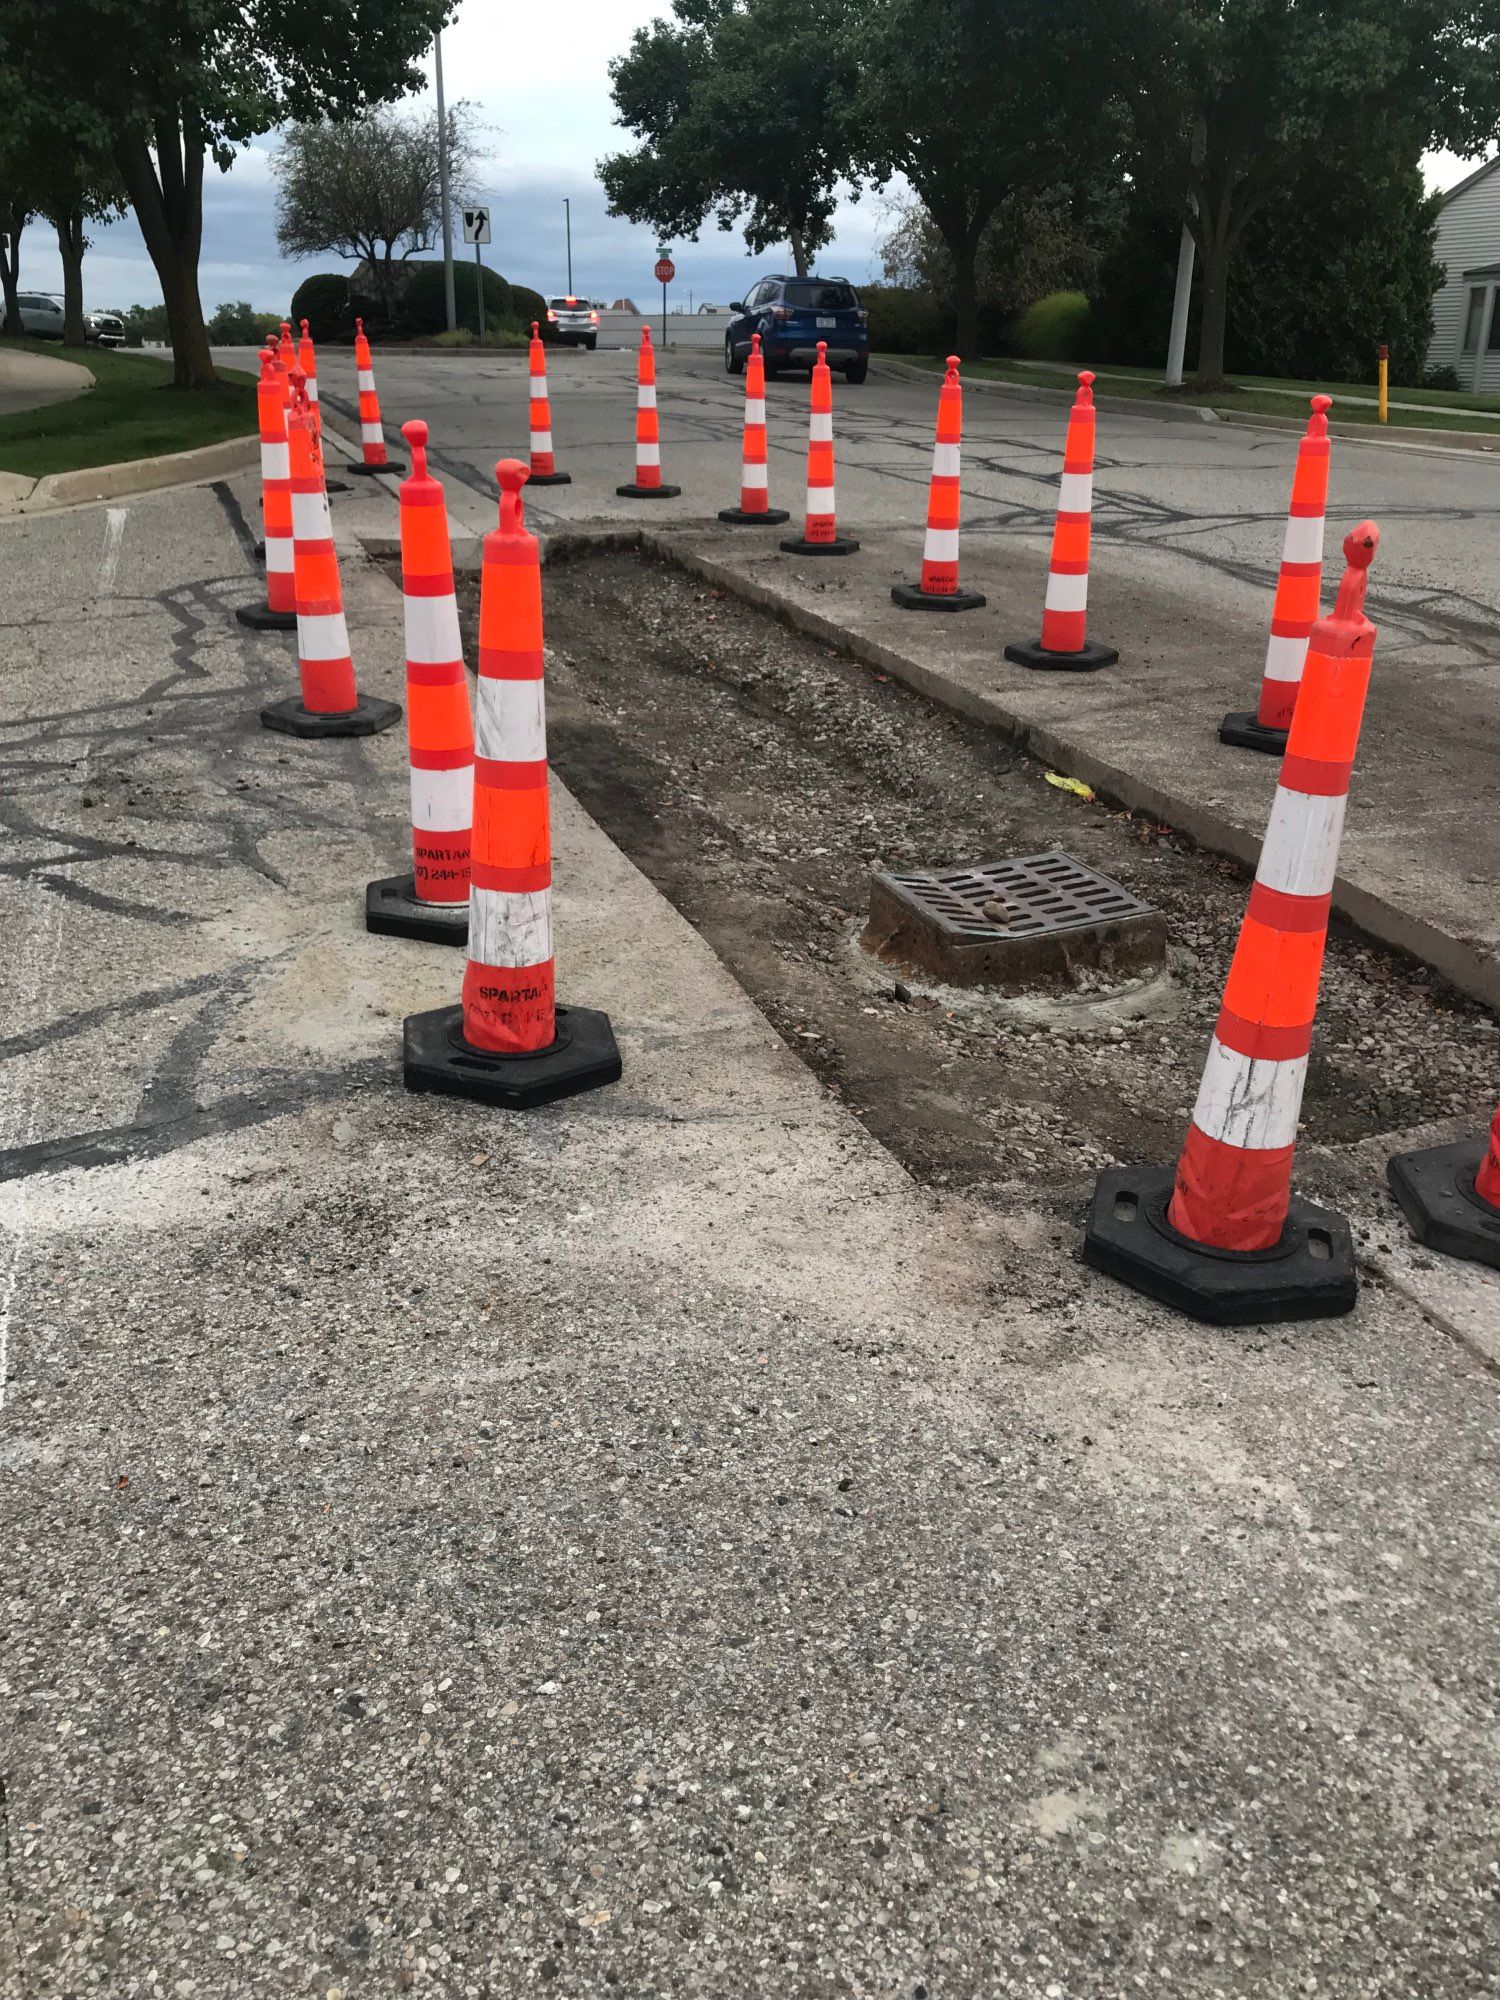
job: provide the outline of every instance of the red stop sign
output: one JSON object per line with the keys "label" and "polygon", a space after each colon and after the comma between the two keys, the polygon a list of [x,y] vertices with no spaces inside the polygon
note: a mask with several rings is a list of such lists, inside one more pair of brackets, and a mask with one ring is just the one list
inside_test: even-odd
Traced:
{"label": "red stop sign", "polygon": [[659,283],[666,284],[672,282],[675,277],[675,264],[670,258],[662,257],[656,263],[654,269],[655,278]]}

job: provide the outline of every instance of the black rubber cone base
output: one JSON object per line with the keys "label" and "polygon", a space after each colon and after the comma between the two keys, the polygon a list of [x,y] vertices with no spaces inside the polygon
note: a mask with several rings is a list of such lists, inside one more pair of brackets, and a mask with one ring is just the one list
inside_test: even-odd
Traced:
{"label": "black rubber cone base", "polygon": [[572,483],[572,475],[564,471],[554,471],[548,474],[531,472],[526,483],[530,487],[559,485]]}
{"label": "black rubber cone base", "polygon": [[682,490],[679,486],[667,484],[651,487],[642,487],[632,483],[616,486],[616,496],[646,499],[661,499],[680,496]]}
{"label": "black rubber cone base", "polygon": [[[363,477],[373,477],[389,474],[402,477],[407,469],[403,463],[392,460],[377,466],[361,463],[351,464],[345,468],[352,476]],[[334,490],[331,482],[329,490]]]}
{"label": "black rubber cone base", "polygon": [[1044,649],[1039,640],[1031,644],[1013,643],[1004,646],[1004,658],[1037,671],[1091,672],[1117,663],[1119,657],[1117,649],[1090,642],[1077,652],[1057,652]]}
{"label": "black rubber cone base", "polygon": [[1444,1147],[1394,1156],[1387,1165],[1387,1181],[1418,1241],[1445,1254],[1500,1268],[1500,1212],[1486,1204],[1475,1191],[1475,1178],[1484,1157],[1487,1139],[1476,1139]]}
{"label": "black rubber cone base", "polygon": [[252,558],[263,566],[265,561],[265,543],[262,538],[254,543],[252,549]]}
{"label": "black rubber cone base", "polygon": [[859,551],[860,543],[853,539],[836,539],[832,542],[820,543],[809,542],[804,538],[786,538],[779,543],[781,551],[799,555],[822,556],[847,556]]}
{"label": "black rubber cone base", "polygon": [[743,525],[782,525],[792,517],[786,509],[769,508],[756,512],[736,507],[719,510],[717,518],[722,522]]}
{"label": "black rubber cone base", "polygon": [[401,705],[378,698],[361,696],[353,710],[336,713],[313,712],[304,707],[299,697],[292,697],[262,709],[260,720],[268,729],[303,739],[370,736],[388,729],[401,718]]}
{"label": "black rubber cone base", "polygon": [[900,607],[910,610],[954,613],[983,608],[988,600],[983,594],[962,589],[946,594],[924,592],[918,585],[900,584],[892,587],[892,601]]}
{"label": "black rubber cone base", "polygon": [[1289,731],[1259,724],[1253,712],[1233,712],[1225,716],[1218,731],[1221,741],[1232,746],[1246,748],[1280,756],[1285,753]]}
{"label": "black rubber cone base", "polygon": [[413,874],[372,881],[366,890],[365,921],[368,932],[460,946],[468,944],[468,902],[452,905],[430,903],[417,897]]}
{"label": "black rubber cone base", "polygon": [[[326,493],[346,492],[351,490],[345,481],[337,478],[325,478],[324,489]],[[353,468],[357,471],[361,468]]]}
{"label": "black rubber cone base", "polygon": [[262,603],[237,608],[235,614],[237,621],[252,629],[266,631],[291,631],[296,629],[297,619],[295,612],[273,610]]}
{"label": "black rubber cone base", "polygon": [[1082,1250],[1084,1262],[1190,1317],[1218,1326],[1243,1326],[1338,1316],[1352,1311],[1358,1297],[1353,1246],[1348,1224],[1333,1212],[1293,1199],[1280,1244],[1265,1252],[1240,1253],[1213,1249],[1181,1236],[1165,1218],[1176,1172],[1170,1166],[1106,1170],[1097,1180]]}
{"label": "black rubber cone base", "polygon": [[549,1048],[522,1055],[500,1056],[474,1047],[464,1039],[461,1005],[408,1016],[403,1024],[403,1066],[405,1086],[410,1090],[455,1096],[516,1110],[533,1108],[618,1081],[622,1074],[621,1060],[608,1016],[600,1010],[556,1007],[556,1038]]}

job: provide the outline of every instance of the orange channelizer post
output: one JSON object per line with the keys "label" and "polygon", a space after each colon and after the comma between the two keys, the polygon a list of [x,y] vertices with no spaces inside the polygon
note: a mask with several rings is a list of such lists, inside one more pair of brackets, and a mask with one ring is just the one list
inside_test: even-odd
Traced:
{"label": "orange channelizer post", "polygon": [[959,588],[959,547],[962,416],[962,390],[959,375],[959,356],[950,355],[940,393],[923,557],[919,583],[892,586],[892,600],[905,609],[956,612],[982,608],[987,599],[980,593]]}
{"label": "orange channelizer post", "polygon": [[365,334],[362,317],[356,320],[355,354],[362,453],[362,461],[348,468],[353,474],[371,476],[383,473],[400,474],[405,468],[388,458],[369,342]]}
{"label": "orange channelizer post", "polygon": [[510,458],[496,465],[501,492],[499,526],[485,538],[481,587],[469,935],[461,1005],[409,1017],[404,1024],[405,1086],[523,1110],[619,1080],[622,1063],[607,1016],[598,1010],[555,1006],[551,903],[552,876],[544,697],[541,575],[538,542],[524,527],[521,493],[528,469]]}
{"label": "orange channelizer post", "polygon": [[781,550],[802,555],[843,556],[858,551],[858,540],[839,538],[837,526],[832,380],[826,357],[828,343],[819,341],[811,378],[804,537],[782,539]]}
{"label": "orange channelizer post", "polygon": [[1445,1254],[1500,1268],[1500,1112],[1497,1108],[1487,1138],[1478,1137],[1452,1145],[1394,1156],[1388,1163],[1387,1180],[1418,1241]]}
{"label": "orange channelizer post", "polygon": [[554,485],[571,483],[571,474],[556,469],[544,341],[540,335],[539,323],[533,321],[529,345],[530,481],[531,485]]}
{"label": "orange channelizer post", "polygon": [[292,392],[291,373],[298,365],[296,350],[289,321],[281,321],[277,357],[284,385],[286,407],[290,410],[292,402]]}
{"label": "orange channelizer post", "polygon": [[1281,755],[1285,750],[1311,634],[1320,609],[1324,534],[1331,452],[1326,413],[1332,404],[1328,395],[1311,397],[1311,417],[1299,447],[1258,708],[1255,712],[1234,712],[1225,716],[1218,733],[1224,743]]}
{"label": "orange channelizer post", "polygon": [[1069,421],[1040,637],[1035,643],[1009,643],[1003,650],[1006,659],[1035,670],[1092,671],[1117,662],[1118,650],[1088,640],[1086,628],[1095,445],[1094,373],[1082,370]]}
{"label": "orange channelizer post", "polygon": [[372,932],[461,945],[467,940],[474,755],[474,738],[453,575],[451,542],[443,487],[426,469],[427,424],[415,419],[402,426],[412,457],[412,472],[399,489],[413,856],[412,873],[369,883],[366,894],[366,928]]}
{"label": "orange channelizer post", "polygon": [[293,630],[296,626],[292,508],[288,433],[280,372],[272,348],[260,353],[261,375],[257,386],[267,603],[237,608],[236,617],[243,625],[262,630]]}
{"label": "orange channelizer post", "polygon": [[297,364],[305,377],[306,391],[319,438],[323,433],[317,381],[315,348],[310,334],[309,321],[304,317],[300,322],[300,339],[297,349]]}
{"label": "orange channelizer post", "polygon": [[618,496],[647,499],[659,499],[679,496],[681,487],[661,483],[660,448],[655,357],[649,326],[644,326],[638,358],[638,383],[636,417],[636,473],[634,482],[617,486]]}
{"label": "orange channelizer post", "polygon": [[1291,1175],[1347,797],[1368,689],[1376,631],[1362,612],[1369,565],[1379,540],[1375,525],[1365,521],[1344,542],[1347,567],[1334,612],[1315,626],[1278,788],[1187,1138],[1177,1168],[1112,1169],[1098,1178],[1083,1251],[1085,1261],[1182,1311],[1215,1324],[1240,1325],[1336,1315],[1352,1310],[1357,1294],[1352,1238],[1342,1217],[1292,1198]]}
{"label": "orange channelizer post", "polygon": [[751,349],[745,363],[745,396],[740,506],[720,510],[717,518],[726,523],[758,525],[780,525],[790,520],[788,511],[769,507],[765,378],[765,372],[759,332],[751,337]]}
{"label": "orange channelizer post", "polygon": [[294,737],[314,739],[370,735],[391,727],[401,716],[400,704],[358,694],[342,597],[339,570],[323,476],[321,448],[300,369],[292,371],[293,404],[288,424],[298,651],[301,694],[261,710],[263,726]]}

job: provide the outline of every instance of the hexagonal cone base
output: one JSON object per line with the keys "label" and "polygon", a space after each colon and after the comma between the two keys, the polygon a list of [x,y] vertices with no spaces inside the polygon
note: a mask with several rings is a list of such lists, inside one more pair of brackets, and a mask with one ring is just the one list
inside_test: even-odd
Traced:
{"label": "hexagonal cone base", "polygon": [[747,511],[741,507],[720,509],[717,516],[721,522],[743,525],[782,525],[792,518],[787,510],[769,507],[759,511]]}
{"label": "hexagonal cone base", "polygon": [[954,613],[983,608],[988,600],[982,593],[960,589],[948,594],[924,592],[919,585],[899,584],[892,587],[891,595],[893,603],[908,610]]}
{"label": "hexagonal cone base", "polygon": [[616,496],[649,499],[661,499],[680,496],[682,490],[679,486],[666,484],[653,487],[642,487],[632,483],[616,486]]}
{"label": "hexagonal cone base", "polygon": [[788,538],[781,541],[779,545],[783,552],[801,555],[824,556],[845,556],[857,552],[860,546],[859,541],[852,539],[839,539],[825,543],[812,543],[803,538]]}
{"label": "hexagonal cone base", "polygon": [[466,947],[468,935],[468,901],[455,905],[435,904],[418,899],[413,874],[370,882],[366,890],[365,921],[369,932]]}
{"label": "hexagonal cone base", "polygon": [[509,1057],[474,1048],[463,1038],[461,1005],[407,1017],[403,1024],[403,1074],[407,1089],[461,1097],[510,1109],[529,1109],[620,1080],[621,1061],[608,1016],[599,1010],[556,1007],[556,1038],[548,1049]]}
{"label": "hexagonal cone base", "polygon": [[1418,1241],[1444,1254],[1500,1268],[1500,1214],[1475,1193],[1474,1182],[1488,1142],[1482,1137],[1448,1146],[1395,1156],[1388,1162],[1387,1181]]}
{"label": "hexagonal cone base", "polygon": [[527,481],[527,486],[552,486],[572,483],[572,476],[568,472],[555,470],[546,474],[530,472]]}
{"label": "hexagonal cone base", "polygon": [[1031,669],[1042,671],[1091,672],[1116,663],[1119,657],[1117,650],[1091,641],[1076,653],[1064,653],[1045,650],[1039,640],[1031,644],[1021,643],[1007,644],[1003,650],[1006,659]]}
{"label": "hexagonal cone base", "polygon": [[263,566],[265,561],[265,543],[262,539],[255,542],[252,547],[252,558]]}
{"label": "hexagonal cone base", "polygon": [[351,464],[345,468],[352,476],[371,477],[387,474],[404,475],[406,468],[403,463],[392,460],[380,465],[371,465],[363,463]]}
{"label": "hexagonal cone base", "polygon": [[1200,1245],[1179,1234],[1165,1219],[1176,1168],[1147,1167],[1106,1170],[1097,1180],[1082,1250],[1084,1262],[1190,1317],[1216,1326],[1244,1326],[1338,1316],[1352,1311],[1358,1297],[1352,1240],[1347,1224],[1333,1212],[1293,1199],[1280,1244],[1267,1252],[1235,1253]]}
{"label": "hexagonal cone base", "polygon": [[361,696],[352,711],[326,714],[307,710],[299,697],[292,697],[262,709],[260,719],[266,728],[295,737],[313,740],[328,738],[370,736],[391,727],[401,718],[401,705],[378,698]]}
{"label": "hexagonal cone base", "polygon": [[1218,732],[1221,741],[1232,746],[1251,749],[1279,756],[1285,754],[1289,731],[1260,725],[1253,712],[1233,712],[1224,717]]}
{"label": "hexagonal cone base", "polygon": [[237,607],[235,614],[237,621],[251,629],[260,630],[291,631],[296,629],[297,621],[295,612],[273,610],[263,604]]}
{"label": "hexagonal cone base", "polygon": [[[337,478],[325,478],[325,492],[329,493],[344,492],[350,490],[346,482]],[[362,468],[356,467],[352,470],[361,470]]]}

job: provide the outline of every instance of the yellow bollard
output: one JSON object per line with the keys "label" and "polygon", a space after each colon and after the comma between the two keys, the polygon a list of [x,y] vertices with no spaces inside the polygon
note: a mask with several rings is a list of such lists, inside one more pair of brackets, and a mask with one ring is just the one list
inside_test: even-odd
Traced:
{"label": "yellow bollard", "polygon": [[1379,416],[1380,423],[1385,424],[1388,420],[1388,407],[1389,347],[1383,343],[1379,348],[1378,374]]}

